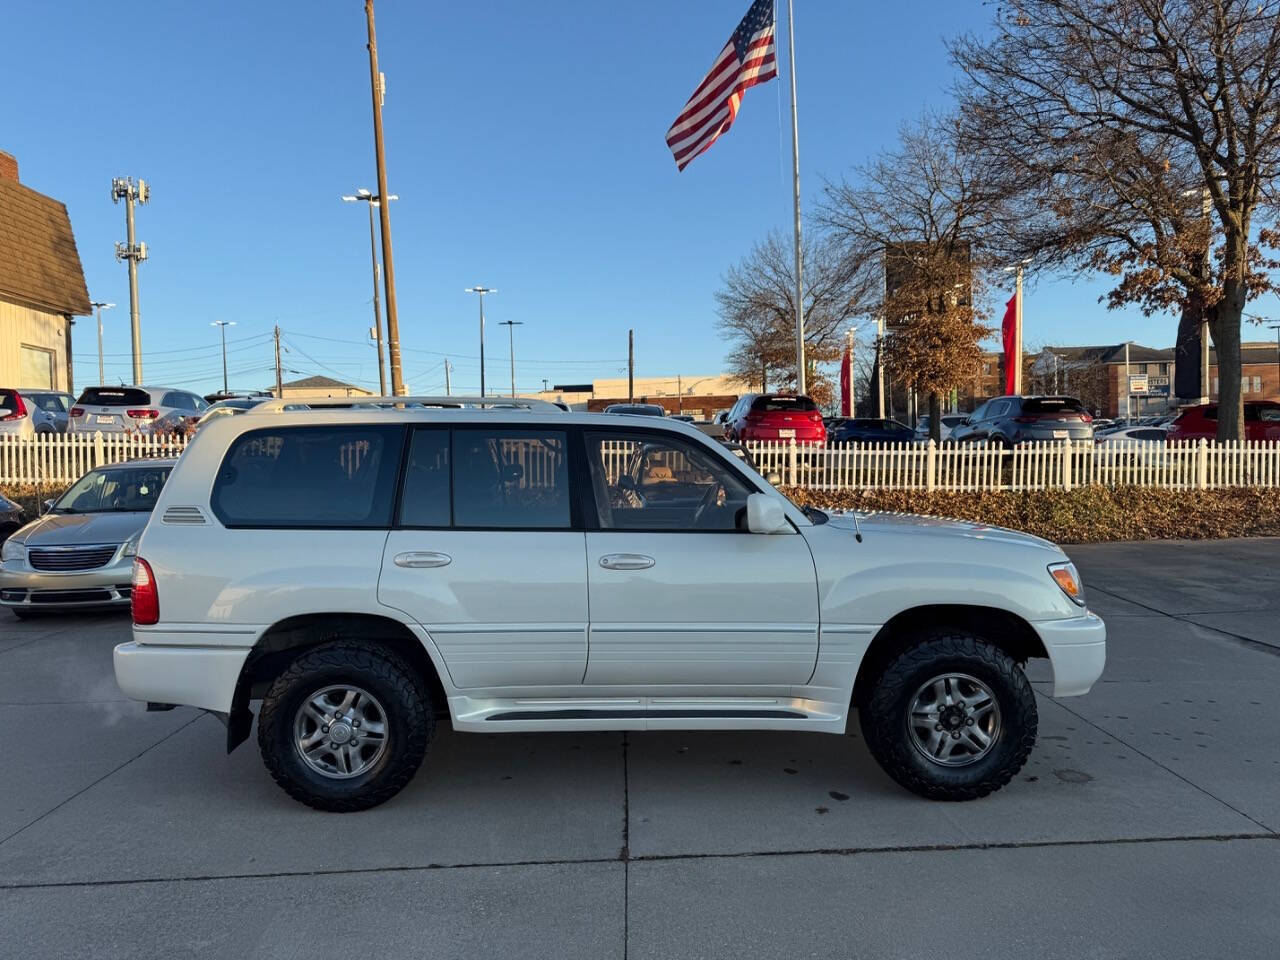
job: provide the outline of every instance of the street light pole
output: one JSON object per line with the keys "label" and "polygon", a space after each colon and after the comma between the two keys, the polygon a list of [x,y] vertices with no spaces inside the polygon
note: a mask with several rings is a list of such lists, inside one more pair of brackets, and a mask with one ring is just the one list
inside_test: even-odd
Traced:
{"label": "street light pole", "polygon": [[[389,217],[389,204],[379,204],[388,336],[388,348],[391,371],[392,394],[399,396],[405,394],[402,374],[390,222]],[[378,197],[388,196],[382,116],[383,85],[378,63],[373,0],[365,0],[373,114]]]}
{"label": "street light pole", "polygon": [[[372,194],[368,189],[359,188],[354,195],[344,195],[341,199],[346,202],[365,201],[368,205],[372,270],[373,276],[373,306],[375,321],[374,329],[378,360],[380,392],[383,396],[387,395],[387,387],[379,287],[379,266],[377,258],[376,239],[373,210],[380,205],[380,197]],[[390,194],[387,202],[399,199],[397,194]]]}
{"label": "street light pole", "polygon": [[495,288],[488,288],[478,285],[464,291],[478,294],[479,298],[480,370],[480,397],[485,397],[485,359],[484,355],[485,343],[485,329],[484,298],[486,294],[498,292]]}
{"label": "street light pole", "polygon": [[102,310],[115,307],[115,303],[93,301],[90,305],[96,309],[97,327],[98,359],[99,381],[100,387],[105,385],[104,368],[103,337]]}
{"label": "street light pole", "polygon": [[500,325],[506,325],[509,329],[509,341],[511,384],[511,396],[513,399],[516,395],[515,376],[514,341],[514,326],[524,324],[520,321],[514,321],[508,320],[500,323]]}
{"label": "street light pole", "polygon": [[223,380],[223,394],[229,393],[226,352],[226,340],[225,333],[226,327],[236,325],[236,321],[214,321],[209,324],[220,328],[221,336]]}
{"label": "street light pole", "polygon": [[1127,424],[1132,422],[1131,413],[1131,400],[1132,390],[1130,376],[1130,341],[1125,341],[1125,415]]}

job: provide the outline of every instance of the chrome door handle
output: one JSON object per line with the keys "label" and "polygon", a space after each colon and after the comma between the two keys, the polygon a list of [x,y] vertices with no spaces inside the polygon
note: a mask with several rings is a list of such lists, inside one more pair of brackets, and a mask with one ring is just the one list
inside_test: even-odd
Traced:
{"label": "chrome door handle", "polygon": [[638,570],[652,568],[655,564],[654,558],[645,555],[633,554],[611,554],[600,557],[599,562],[601,567],[611,570]]}
{"label": "chrome door handle", "polygon": [[404,552],[396,555],[393,562],[398,566],[409,568],[425,568],[442,567],[451,563],[451,557],[447,554],[436,552]]}

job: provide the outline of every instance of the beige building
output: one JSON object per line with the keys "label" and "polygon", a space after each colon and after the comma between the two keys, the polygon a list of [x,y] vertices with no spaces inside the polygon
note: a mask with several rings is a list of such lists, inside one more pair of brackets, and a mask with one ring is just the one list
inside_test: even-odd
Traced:
{"label": "beige building", "polygon": [[[751,390],[751,386],[727,374],[680,374],[666,377],[637,377],[634,381],[633,396],[637,402],[659,402],[671,412],[680,411],[709,417],[722,407],[727,409],[733,402],[724,403],[724,398],[734,398]],[[594,406],[599,406],[601,401],[624,402],[628,401],[628,381],[626,377],[594,379],[589,383],[565,383],[532,395],[541,399],[565,402],[576,408],[586,409],[589,402],[595,401]]]}
{"label": "beige building", "polygon": [[15,388],[42,388],[74,393],[71,356],[72,317],[90,314],[89,298],[66,206],[19,183],[17,161],[9,154],[0,151],[0,386]]}
{"label": "beige building", "polygon": [[372,391],[325,376],[310,376],[303,379],[282,383],[283,399],[312,399],[366,397],[375,395]]}

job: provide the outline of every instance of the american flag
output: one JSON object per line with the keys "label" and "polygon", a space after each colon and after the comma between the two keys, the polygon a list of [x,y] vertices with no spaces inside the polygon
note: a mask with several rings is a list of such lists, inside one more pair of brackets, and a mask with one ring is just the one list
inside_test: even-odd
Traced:
{"label": "american flag", "polygon": [[666,141],[680,170],[684,169],[693,158],[705,151],[731,126],[738,112],[743,94],[747,89],[777,76],[773,0],[755,0],[715,61],[711,69],[696,89],[667,133]]}

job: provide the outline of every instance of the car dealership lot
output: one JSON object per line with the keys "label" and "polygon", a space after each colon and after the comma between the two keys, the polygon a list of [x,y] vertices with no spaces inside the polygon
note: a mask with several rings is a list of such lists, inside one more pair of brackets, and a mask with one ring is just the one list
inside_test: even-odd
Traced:
{"label": "car dealership lot", "polygon": [[1280,540],[1122,544],[1071,548],[1110,634],[1108,672],[1089,696],[1056,702],[1039,692],[1040,742],[1025,770],[1003,792],[968,804],[933,804],[899,789],[873,763],[858,737],[763,733],[711,733],[439,735],[414,783],[384,807],[346,816],[299,807],[272,784],[252,743],[224,758],[220,723],[189,709],[150,714],[119,695],[111,671],[111,648],[129,636],[127,620],[116,616],[18,621],[0,614],[0,695],[9,731],[0,819],[0,957],[315,956],[318,934],[325,955],[599,957],[1080,956],[1271,956],[1280,935],[1274,892],[1280,884],[1280,741],[1274,717],[1280,680]]}

